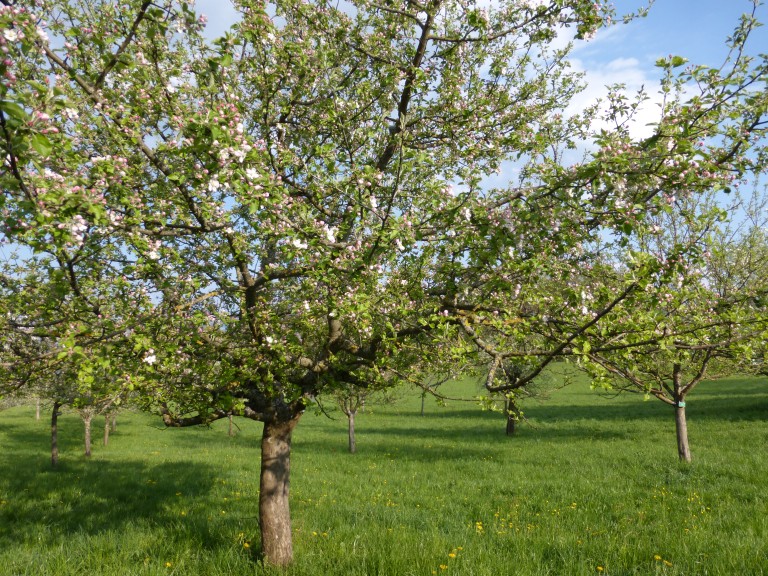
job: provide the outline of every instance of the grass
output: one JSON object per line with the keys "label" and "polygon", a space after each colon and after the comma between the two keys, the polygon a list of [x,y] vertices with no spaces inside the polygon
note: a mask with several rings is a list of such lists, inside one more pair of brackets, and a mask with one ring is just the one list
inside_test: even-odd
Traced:
{"label": "grass", "polygon": [[[292,509],[296,562],[286,573],[292,575],[671,575],[768,575],[768,387],[765,380],[735,379],[702,385],[688,400],[693,466],[677,463],[673,414],[668,406],[633,395],[606,399],[579,383],[555,392],[545,401],[528,401],[524,408],[528,421],[514,438],[505,438],[503,418],[468,403],[428,404],[426,416],[420,416],[418,395],[407,396],[393,406],[374,407],[358,417],[358,454],[346,453],[345,420],[306,413],[294,434]],[[145,414],[124,413],[107,447],[96,445],[90,462],[82,457],[81,426],[74,414],[62,417],[61,468],[50,471],[46,422],[34,420],[32,407],[19,407],[0,412],[0,575],[188,575],[273,574],[251,557],[259,545],[257,514],[260,424],[241,420],[237,437],[227,437],[225,421],[207,429],[161,430],[157,420]],[[448,384],[448,393],[470,397],[477,391],[470,382]]]}

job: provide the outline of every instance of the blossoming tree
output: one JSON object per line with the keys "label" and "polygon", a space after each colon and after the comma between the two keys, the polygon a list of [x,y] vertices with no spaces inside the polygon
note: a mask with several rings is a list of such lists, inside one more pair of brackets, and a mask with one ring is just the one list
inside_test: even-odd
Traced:
{"label": "blossoming tree", "polygon": [[[21,263],[43,275],[51,291],[25,312],[25,324],[61,351],[102,363],[160,412],[169,427],[202,424],[234,414],[263,421],[259,512],[263,556],[271,563],[285,566],[293,557],[288,499],[291,433],[314,396],[340,386],[371,387],[421,377],[436,362],[477,360],[488,368],[487,389],[502,393],[524,385],[610,313],[662,264],[649,261],[635,267],[635,278],[605,300],[580,295],[568,281],[588,261],[602,234],[630,237],[679,190],[692,194],[728,183],[763,130],[765,70],[738,61],[722,72],[694,69],[699,95],[685,106],[671,93],[654,137],[635,142],[627,126],[635,109],[617,88],[609,99],[604,118],[611,127],[595,134],[590,128],[595,108],[571,117],[563,113],[580,84],[556,38],[569,26],[582,38],[613,22],[610,8],[590,0],[503,0],[486,10],[464,1],[327,1],[234,2],[243,19],[212,44],[201,35],[203,24],[187,0],[106,2],[45,0],[18,5],[2,0],[0,124],[4,235],[30,251]],[[532,368],[513,383],[501,377],[499,367],[511,357]],[[598,149],[579,163],[563,162],[564,151],[595,140]],[[494,188],[487,175],[514,167],[515,179]],[[667,92],[679,60],[669,59]],[[670,144],[681,160],[668,164]]]}
{"label": "blossoming tree", "polygon": [[[586,367],[598,385],[606,385],[613,389],[639,392],[658,399],[674,408],[679,460],[691,462],[685,399],[701,382],[741,374],[754,374],[760,367],[760,352],[768,330],[768,316],[764,302],[768,289],[768,255],[765,231],[764,202],[754,195],[745,214],[740,208],[741,200],[728,201],[729,213],[742,213],[736,222],[722,222],[726,213],[716,195],[708,194],[679,201],[681,210],[660,215],[655,225],[639,238],[631,253],[634,258],[650,255],[669,264],[664,272],[653,278],[643,291],[636,294],[631,305],[615,311],[609,325],[590,335],[582,352]],[[623,275],[620,269],[604,276],[615,281]]]}

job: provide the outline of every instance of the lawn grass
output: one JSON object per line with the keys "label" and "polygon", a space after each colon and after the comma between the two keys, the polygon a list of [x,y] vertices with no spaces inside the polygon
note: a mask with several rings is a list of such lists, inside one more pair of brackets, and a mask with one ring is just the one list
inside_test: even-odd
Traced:
{"label": "lawn grass", "polygon": [[[688,400],[689,425],[694,462],[688,466],[677,462],[672,408],[634,395],[605,399],[580,382],[552,393],[547,401],[528,401],[524,408],[527,420],[514,438],[505,438],[503,417],[466,402],[428,403],[426,415],[420,416],[418,394],[410,394],[392,406],[372,406],[358,417],[358,454],[346,453],[346,421],[337,411],[335,421],[308,411],[295,431],[292,470],[292,509],[296,560],[288,575],[649,575],[768,575],[768,384],[764,378],[704,383]],[[257,514],[260,423],[240,420],[237,437],[227,437],[225,421],[209,429],[163,430],[155,417],[125,412],[107,447],[96,445],[90,462],[81,455],[81,425],[74,414],[61,417],[61,466],[50,471],[47,422],[34,420],[32,406],[0,411],[0,575],[188,575],[273,574],[251,558],[259,544]],[[451,396],[472,397],[477,391],[472,382],[456,382],[442,389]]]}

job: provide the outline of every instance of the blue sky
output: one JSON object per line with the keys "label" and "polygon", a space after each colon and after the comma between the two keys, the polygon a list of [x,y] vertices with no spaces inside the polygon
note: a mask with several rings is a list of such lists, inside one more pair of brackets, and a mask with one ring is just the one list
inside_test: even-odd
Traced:
{"label": "blue sky", "polygon": [[[602,95],[606,84],[625,83],[630,94],[644,86],[651,97],[655,94],[660,71],[653,65],[658,58],[670,55],[684,56],[693,63],[714,66],[721,64],[727,53],[725,40],[732,32],[742,13],[752,12],[753,0],[656,0],[646,17],[637,19],[626,25],[618,25],[602,31],[592,40],[578,43],[573,54],[574,67],[585,72],[588,88],[573,104],[572,109],[579,110]],[[196,9],[208,16],[208,31],[211,36],[218,36],[238,17],[230,3],[222,0],[197,0]],[[768,25],[754,35],[751,52],[768,52]],[[635,11],[645,0],[614,0],[617,12],[621,14]],[[637,120],[638,135],[642,136],[644,122],[653,120],[653,101],[647,107],[645,116]],[[768,6],[759,6],[756,17],[768,24]]]}

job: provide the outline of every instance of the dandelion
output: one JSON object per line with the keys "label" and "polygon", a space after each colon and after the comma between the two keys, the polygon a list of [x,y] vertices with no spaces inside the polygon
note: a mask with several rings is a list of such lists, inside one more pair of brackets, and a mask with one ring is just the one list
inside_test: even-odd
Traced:
{"label": "dandelion", "polygon": [[443,564],[442,564],[438,567],[442,570],[446,570],[448,567],[447,565]]}
{"label": "dandelion", "polygon": [[600,565],[599,564],[596,568],[596,569],[598,572],[602,572],[604,571],[604,567]]}
{"label": "dandelion", "polygon": [[166,568],[168,568],[172,567],[172,563],[170,562],[166,562],[165,565]]}
{"label": "dandelion", "polygon": [[452,552],[448,554],[448,557],[451,558],[456,558],[457,554],[454,552]]}
{"label": "dandelion", "polygon": [[664,565],[670,567],[672,566],[672,562],[671,562],[667,560],[663,560]]}
{"label": "dandelion", "polygon": [[661,556],[657,554],[658,555],[654,555],[654,557],[653,557],[655,561],[659,561],[662,560]]}
{"label": "dandelion", "polygon": [[247,549],[251,547],[250,546],[249,542],[244,542],[243,545],[243,547]]}

